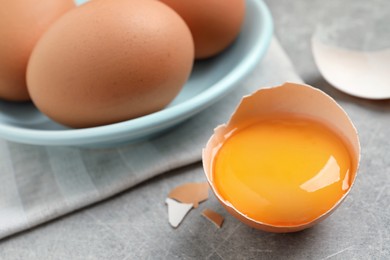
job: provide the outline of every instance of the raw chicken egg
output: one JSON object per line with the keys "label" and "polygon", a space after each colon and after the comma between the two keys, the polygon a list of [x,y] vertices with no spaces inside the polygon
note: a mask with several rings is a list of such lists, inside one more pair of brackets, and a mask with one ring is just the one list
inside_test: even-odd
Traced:
{"label": "raw chicken egg", "polygon": [[38,1],[32,0],[14,0],[10,1],[2,1],[0,11],[0,98],[12,101],[21,101],[30,100],[26,85],[26,71],[28,60],[36,43],[44,32],[48,29],[51,24],[66,12],[75,6],[73,0],[42,0]]}
{"label": "raw chicken egg", "polygon": [[262,230],[274,232],[294,232],[310,227],[327,217],[341,202],[348,195],[356,176],[360,154],[360,146],[356,130],[346,113],[342,109],[333,99],[324,93],[309,86],[290,83],[281,86],[260,90],[244,98],[227,124],[218,127],[203,151],[203,165],[208,180],[216,196],[229,212],[248,225]]}
{"label": "raw chicken egg", "polygon": [[235,39],[239,33],[245,17],[245,0],[230,0],[229,2],[218,0],[160,0],[175,10],[185,21],[188,25],[194,38],[195,48],[195,55],[197,59],[209,58],[221,52],[229,46]]}
{"label": "raw chicken egg", "polygon": [[194,47],[190,31],[180,16],[167,6],[157,1],[129,0],[100,0],[87,3],[69,12],[58,20],[42,37],[33,52],[28,66],[27,79],[28,87],[32,100],[39,110],[55,121],[67,126],[79,128],[103,125],[123,121],[151,113],[163,108],[175,98],[189,77],[193,65]]}

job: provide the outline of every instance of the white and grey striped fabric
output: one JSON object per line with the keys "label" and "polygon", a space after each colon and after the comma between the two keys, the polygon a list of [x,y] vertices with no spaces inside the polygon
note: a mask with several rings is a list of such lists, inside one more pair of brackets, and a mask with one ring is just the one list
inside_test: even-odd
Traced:
{"label": "white and grey striped fabric", "polygon": [[279,85],[286,81],[300,81],[299,77],[294,73],[293,67],[275,38],[264,60],[260,63],[252,74],[233,92],[213,106],[179,126],[170,132],[152,140],[123,147],[108,149],[84,149],[64,147],[48,147],[27,145],[9,142],[0,139],[0,239],[18,232],[32,227],[114,195],[152,177],[182,166],[201,161],[201,150],[212,133],[215,126],[226,121],[243,95],[250,93],[262,86]]}

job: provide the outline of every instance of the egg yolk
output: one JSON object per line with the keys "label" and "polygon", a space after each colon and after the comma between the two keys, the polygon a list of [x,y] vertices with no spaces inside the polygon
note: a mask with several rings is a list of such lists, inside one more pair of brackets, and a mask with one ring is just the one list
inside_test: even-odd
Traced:
{"label": "egg yolk", "polygon": [[350,155],[349,148],[342,139],[325,125],[309,119],[297,116],[282,116],[274,118],[262,120],[242,129],[238,128],[230,134],[217,152],[213,165],[213,181],[218,193],[239,212],[256,221],[275,226],[294,226],[308,223],[322,215],[334,206],[349,189],[353,172],[352,165],[353,159]]}

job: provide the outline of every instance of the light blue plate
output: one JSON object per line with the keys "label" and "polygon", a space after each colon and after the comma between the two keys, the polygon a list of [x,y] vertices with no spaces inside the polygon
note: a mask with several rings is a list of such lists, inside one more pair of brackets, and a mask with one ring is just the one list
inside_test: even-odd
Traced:
{"label": "light blue plate", "polygon": [[196,62],[189,80],[177,97],[171,104],[161,111],[131,120],[99,127],[80,129],[69,129],[52,121],[37,110],[32,103],[15,103],[0,101],[0,137],[14,142],[42,145],[87,146],[107,146],[135,141],[153,136],[189,118],[217,101],[234,88],[255,66],[264,55],[269,45],[272,35],[273,28],[271,16],[267,7],[261,0],[247,0],[247,8],[246,19],[240,35],[233,45],[222,54],[212,59]]}

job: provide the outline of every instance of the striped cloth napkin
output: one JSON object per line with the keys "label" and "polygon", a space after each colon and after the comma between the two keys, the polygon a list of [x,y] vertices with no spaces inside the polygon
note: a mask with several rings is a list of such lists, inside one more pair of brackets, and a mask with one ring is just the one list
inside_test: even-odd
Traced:
{"label": "striped cloth napkin", "polygon": [[266,56],[253,72],[229,95],[213,106],[172,130],[152,140],[117,148],[105,149],[84,149],[69,147],[48,147],[27,145],[9,142],[0,139],[0,239],[35,226],[109,197],[157,175],[201,160],[201,150],[217,125],[226,121],[235,108],[242,96],[250,93],[262,86],[280,85],[286,81],[301,81],[299,77],[294,73],[294,69],[277,41],[274,38]]}

